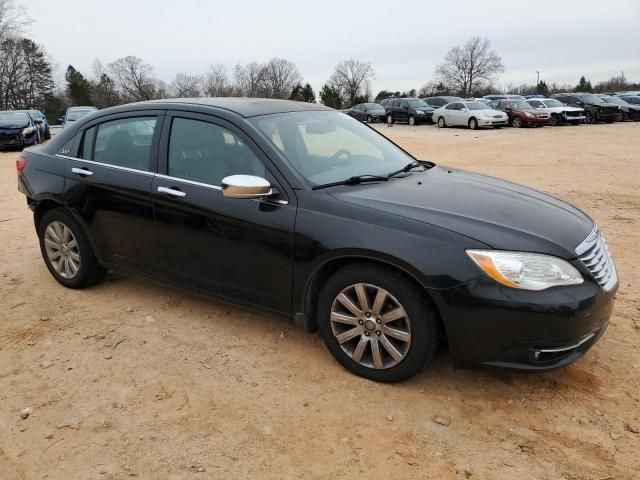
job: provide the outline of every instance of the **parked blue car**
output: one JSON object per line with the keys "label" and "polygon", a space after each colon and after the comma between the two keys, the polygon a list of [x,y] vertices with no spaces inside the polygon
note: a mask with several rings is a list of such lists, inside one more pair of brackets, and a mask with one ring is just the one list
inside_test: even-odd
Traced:
{"label": "parked blue car", "polygon": [[29,114],[25,111],[0,111],[0,150],[13,147],[21,149],[39,143],[40,139],[39,131],[35,122]]}

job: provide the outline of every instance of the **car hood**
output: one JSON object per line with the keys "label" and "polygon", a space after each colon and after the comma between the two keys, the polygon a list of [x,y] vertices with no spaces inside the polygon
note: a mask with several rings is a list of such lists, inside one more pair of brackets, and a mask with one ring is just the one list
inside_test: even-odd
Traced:
{"label": "car hood", "polygon": [[478,112],[476,113],[481,114],[492,116],[497,115],[506,116],[506,112],[499,110],[491,109],[487,108],[489,109],[477,110],[473,110],[469,112],[472,113]]}
{"label": "car hood", "polygon": [[576,256],[575,249],[593,230],[593,221],[583,212],[569,204],[554,197],[520,185],[467,171],[437,166],[425,172],[410,174],[406,177],[379,183],[341,187],[331,192],[334,198],[447,229],[474,239],[496,249],[544,253],[570,259]]}
{"label": "car hood", "polygon": [[16,130],[21,130],[24,128],[30,126],[27,124],[21,125],[15,124],[1,125],[0,123],[0,131],[7,132],[13,131]]}

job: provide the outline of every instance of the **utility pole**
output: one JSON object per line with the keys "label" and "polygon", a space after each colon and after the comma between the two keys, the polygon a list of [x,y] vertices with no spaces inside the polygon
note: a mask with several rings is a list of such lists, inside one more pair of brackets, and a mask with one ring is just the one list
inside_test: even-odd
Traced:
{"label": "utility pole", "polygon": [[540,83],[540,72],[538,71],[536,71],[537,75],[537,85],[541,84]]}

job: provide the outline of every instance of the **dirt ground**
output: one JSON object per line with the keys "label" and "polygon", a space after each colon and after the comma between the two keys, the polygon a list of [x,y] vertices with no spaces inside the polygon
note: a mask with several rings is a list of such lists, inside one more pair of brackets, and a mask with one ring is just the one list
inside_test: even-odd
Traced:
{"label": "dirt ground", "polygon": [[[200,298],[132,278],[117,278],[85,291],[65,290],[52,279],[41,260],[31,215],[16,188],[13,153],[0,153],[0,479],[241,479],[560,479],[615,480],[640,478],[640,250],[640,123],[622,124],[493,131],[443,130],[430,126],[378,128],[420,158],[498,176],[546,191],[572,202],[593,216],[606,234],[619,269],[621,285],[610,327],[600,342],[577,363],[557,371],[526,375],[453,369],[445,350],[422,375],[400,385],[379,385],[347,373],[332,359],[317,335],[306,334],[280,318],[248,312],[224,303]],[[449,417],[449,426],[433,422],[434,415]],[[26,420],[19,415],[27,406],[33,410]]]}

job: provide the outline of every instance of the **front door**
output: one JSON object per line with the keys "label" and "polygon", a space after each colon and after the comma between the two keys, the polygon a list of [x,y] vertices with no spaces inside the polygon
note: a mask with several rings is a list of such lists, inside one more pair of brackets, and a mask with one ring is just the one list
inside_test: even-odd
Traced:
{"label": "front door", "polygon": [[[294,223],[296,211],[294,195],[280,184],[267,167],[269,160],[246,135],[230,123],[212,116],[176,112],[167,116],[161,142],[160,169],[163,173],[153,180],[153,192],[158,239],[168,258],[173,278],[180,283],[216,294],[283,313],[290,313],[292,280]],[[247,174],[267,178],[280,193],[275,197],[267,200],[233,199],[224,197],[221,188],[222,178],[236,174]]]}

